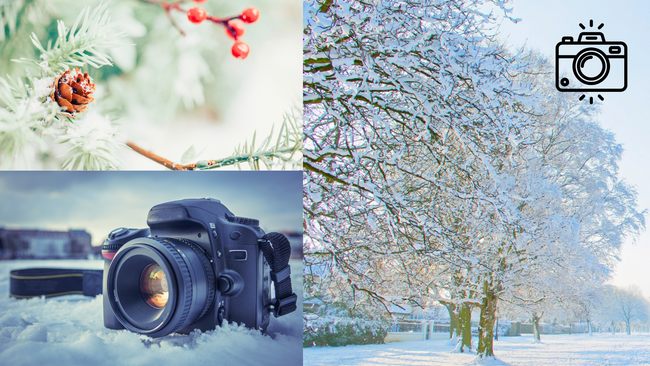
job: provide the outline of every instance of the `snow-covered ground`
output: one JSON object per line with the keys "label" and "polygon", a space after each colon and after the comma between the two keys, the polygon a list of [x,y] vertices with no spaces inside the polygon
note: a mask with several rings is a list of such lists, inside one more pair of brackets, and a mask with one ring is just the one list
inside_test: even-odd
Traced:
{"label": "snow-covered ground", "polygon": [[304,365],[379,365],[383,366],[394,365],[406,366],[425,365],[443,365],[447,366],[464,365],[524,365],[531,366],[562,365],[608,366],[619,365],[650,365],[650,334],[635,334],[628,336],[621,334],[595,334],[591,337],[583,334],[573,335],[542,335],[542,343],[533,343],[532,336],[526,335],[519,337],[503,337],[495,343],[494,348],[497,360],[477,361],[477,355],[454,353],[448,341],[417,341],[375,345],[336,347],[318,347],[303,349]]}
{"label": "snow-covered ground", "polygon": [[[63,366],[80,365],[257,365],[300,365],[302,361],[302,315],[300,310],[278,319],[272,318],[267,335],[231,324],[208,332],[185,335],[173,334],[156,340],[124,330],[117,331],[104,328],[103,321],[102,296],[94,298],[75,295],[47,299],[39,298],[20,300],[9,297],[9,270],[33,267],[58,267],[103,269],[103,260],[75,261],[22,261],[0,261],[0,365],[59,365]],[[298,310],[302,308],[302,262],[294,259],[291,263],[293,289],[298,295]]]}

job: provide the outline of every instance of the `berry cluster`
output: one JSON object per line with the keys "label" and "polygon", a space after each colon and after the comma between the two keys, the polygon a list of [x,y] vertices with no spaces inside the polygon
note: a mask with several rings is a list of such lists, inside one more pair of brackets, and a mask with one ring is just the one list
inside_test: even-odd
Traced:
{"label": "berry cluster", "polygon": [[[253,7],[249,7],[243,10],[242,13],[236,16],[221,19],[210,15],[200,6],[196,6],[186,10],[180,7],[180,2],[170,3],[164,1],[160,2],[156,0],[141,0],[143,1],[155,4],[163,7],[168,14],[171,10],[175,10],[185,12],[190,22],[197,24],[207,20],[224,26],[227,36],[235,41],[231,50],[232,54],[235,58],[244,59],[248,56],[250,49],[247,44],[239,40],[245,33],[245,23],[254,23],[259,17],[259,10]],[[203,3],[209,0],[191,0],[197,3]],[[173,24],[178,28],[171,17],[170,18]],[[184,35],[181,29],[178,30]]]}

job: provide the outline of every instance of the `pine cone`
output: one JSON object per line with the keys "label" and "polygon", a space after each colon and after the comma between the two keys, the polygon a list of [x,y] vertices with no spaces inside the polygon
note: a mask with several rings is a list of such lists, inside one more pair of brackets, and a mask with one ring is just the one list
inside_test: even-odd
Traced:
{"label": "pine cone", "polygon": [[53,86],[54,89],[51,95],[52,100],[57,102],[62,107],[67,108],[67,113],[74,117],[77,112],[81,113],[86,111],[88,102],[89,103],[95,100],[90,96],[95,90],[95,86],[86,71],[82,74],[78,67],[71,71],[69,70],[56,77]]}

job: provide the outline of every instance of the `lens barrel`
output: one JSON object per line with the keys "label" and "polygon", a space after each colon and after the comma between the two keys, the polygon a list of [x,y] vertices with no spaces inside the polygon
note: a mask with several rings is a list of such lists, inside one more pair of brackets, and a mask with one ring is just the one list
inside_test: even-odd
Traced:
{"label": "lens barrel", "polygon": [[181,239],[149,237],[133,239],[120,248],[112,260],[107,276],[107,294],[112,310],[119,322],[128,330],[153,337],[162,337],[190,325],[202,317],[212,307],[215,294],[215,277],[214,270],[206,253],[195,243]]}

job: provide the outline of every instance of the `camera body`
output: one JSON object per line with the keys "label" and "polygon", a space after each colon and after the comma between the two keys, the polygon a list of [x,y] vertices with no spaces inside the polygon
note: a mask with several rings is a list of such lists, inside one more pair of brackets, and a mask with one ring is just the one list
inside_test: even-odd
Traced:
{"label": "camera body", "polygon": [[[603,33],[597,32],[581,32],[576,43],[571,36],[563,37],[561,42],[556,45],[556,88],[560,91],[600,92],[617,91],[624,91],[627,87],[627,45],[623,42],[606,42]],[[566,73],[572,75],[574,80],[565,77]]]}
{"label": "camera body", "polygon": [[241,323],[250,328],[266,330],[273,310],[271,270],[261,248],[265,235],[257,220],[235,216],[218,200],[208,198],[174,201],[154,206],[149,212],[147,219],[148,229],[131,229],[121,228],[111,231],[101,250],[105,260],[103,279],[104,307],[104,325],[111,329],[126,329],[153,337],[160,337],[173,332],[187,334],[196,329],[203,331],[212,330],[224,320]]}

